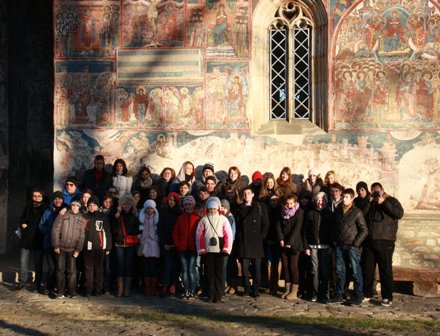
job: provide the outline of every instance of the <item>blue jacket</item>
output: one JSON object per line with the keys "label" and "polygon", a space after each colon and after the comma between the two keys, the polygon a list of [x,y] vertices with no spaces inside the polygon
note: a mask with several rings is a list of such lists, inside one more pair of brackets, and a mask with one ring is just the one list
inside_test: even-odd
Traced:
{"label": "blue jacket", "polygon": [[65,188],[63,188],[64,202],[66,205],[70,205],[70,204],[72,200],[75,196],[81,196],[81,191],[77,188],[76,192],[73,194],[68,194]]}
{"label": "blue jacket", "polygon": [[53,224],[55,220],[59,213],[62,209],[67,207],[67,204],[63,203],[59,208],[56,208],[52,201],[50,205],[44,212],[42,216],[38,225],[38,229],[40,233],[44,235],[44,240],[43,245],[44,249],[48,249],[52,248],[51,237],[51,232]]}

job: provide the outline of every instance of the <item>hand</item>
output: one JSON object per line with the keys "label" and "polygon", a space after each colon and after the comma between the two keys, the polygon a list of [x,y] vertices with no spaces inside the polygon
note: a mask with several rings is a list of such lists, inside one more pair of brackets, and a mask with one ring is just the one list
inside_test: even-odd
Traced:
{"label": "hand", "polygon": [[280,242],[280,246],[283,247],[284,247],[284,242],[282,239]]}
{"label": "hand", "polygon": [[78,251],[74,251],[72,254],[73,257],[76,258],[78,257],[79,253]]}
{"label": "hand", "polygon": [[54,248],[54,252],[57,254],[60,254],[60,248]]}
{"label": "hand", "polygon": [[291,245],[285,245],[286,248],[289,249],[291,248]]}
{"label": "hand", "polygon": [[63,215],[67,212],[67,208],[63,208],[59,213],[61,216],[65,216]]}
{"label": "hand", "polygon": [[24,223],[22,224],[21,225],[22,229],[26,229],[28,225]]}
{"label": "hand", "polygon": [[305,252],[306,255],[309,256],[311,255],[311,250],[310,249],[306,249]]}
{"label": "hand", "polygon": [[110,253],[110,251],[107,251],[104,253],[108,256]]}

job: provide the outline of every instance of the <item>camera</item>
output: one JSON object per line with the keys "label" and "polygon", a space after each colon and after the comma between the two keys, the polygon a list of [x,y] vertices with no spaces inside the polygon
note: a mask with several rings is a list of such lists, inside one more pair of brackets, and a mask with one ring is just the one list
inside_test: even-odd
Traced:
{"label": "camera", "polygon": [[380,198],[381,197],[380,192],[376,191],[372,193],[372,196],[375,198]]}

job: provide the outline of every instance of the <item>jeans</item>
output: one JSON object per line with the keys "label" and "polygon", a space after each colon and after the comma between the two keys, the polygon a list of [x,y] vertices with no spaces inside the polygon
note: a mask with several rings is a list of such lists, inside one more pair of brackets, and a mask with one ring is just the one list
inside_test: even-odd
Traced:
{"label": "jeans", "polygon": [[21,248],[20,259],[20,264],[19,283],[23,285],[27,284],[28,277],[28,273],[30,269],[30,262],[31,254],[33,254],[34,259],[35,281],[35,287],[39,289],[41,285],[42,278],[43,272],[43,259],[44,251],[41,249],[28,250],[30,249]]}
{"label": "jeans", "polygon": [[56,271],[56,278],[58,294],[64,294],[65,286],[66,272],[67,274],[67,289],[70,294],[75,294],[77,285],[77,281],[76,258],[73,258],[72,251],[68,251],[61,249],[59,254],[56,255],[57,264]]}
{"label": "jeans", "polygon": [[179,252],[179,256],[180,258],[182,275],[184,286],[185,291],[193,293],[195,292],[196,286],[197,277],[196,270],[196,260],[197,256],[195,251],[185,251],[183,252]]}
{"label": "jeans", "polygon": [[44,259],[47,265],[47,289],[49,292],[53,292],[55,290],[56,286],[56,255],[52,248],[49,248],[44,250]]}
{"label": "jeans", "polygon": [[130,246],[126,247],[116,246],[115,248],[116,252],[117,266],[117,271],[116,276],[120,277],[133,278],[133,262],[136,246]]}
{"label": "jeans", "polygon": [[23,248],[21,248],[20,259],[20,264],[19,283],[22,285],[26,285],[28,277],[29,266],[30,262],[31,250]]}
{"label": "jeans", "polygon": [[259,293],[259,289],[261,281],[261,258],[242,258],[241,262],[242,264],[242,269],[244,280],[244,288],[245,294],[250,294],[251,292],[250,281],[250,274],[249,270],[250,262],[252,261],[254,267],[255,273],[253,277],[253,281],[252,292],[253,295],[257,295]]}
{"label": "jeans", "polygon": [[313,285],[313,291],[321,298],[328,298],[328,293],[330,276],[331,268],[331,256],[329,253],[329,248],[318,249],[316,248],[311,248],[310,251],[311,269],[311,273]]}
{"label": "jeans", "polygon": [[357,296],[363,296],[363,281],[362,272],[360,264],[361,249],[353,246],[336,246],[335,250],[336,264],[336,293],[344,293],[345,289],[346,275],[346,271],[345,262],[350,263],[353,272],[354,284],[355,292]]}

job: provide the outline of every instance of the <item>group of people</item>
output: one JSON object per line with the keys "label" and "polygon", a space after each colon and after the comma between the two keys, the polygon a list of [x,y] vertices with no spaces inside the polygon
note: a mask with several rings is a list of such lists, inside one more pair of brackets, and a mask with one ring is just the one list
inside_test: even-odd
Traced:
{"label": "group of people", "polygon": [[[356,190],[339,185],[335,171],[328,171],[322,180],[317,169],[310,169],[307,178],[299,184],[293,180],[290,168],[284,167],[277,178],[272,173],[255,171],[249,184],[236,166],[230,167],[225,181],[218,181],[212,162],[204,164],[199,177],[193,163],[185,161],[177,175],[171,167],[164,168],[156,178],[146,166],[141,167],[134,179],[129,174],[123,158],[114,162],[111,173],[106,171],[104,157],[98,154],[94,161],[94,167],[86,172],[80,181],[75,177],[68,177],[63,190],[54,192],[49,206],[42,189],[32,189],[32,201],[26,205],[19,224],[21,253],[18,289],[25,288],[31,253],[34,257],[35,268],[34,291],[51,293],[59,297],[75,297],[78,288],[82,289],[85,296],[100,295],[113,288],[116,296],[130,296],[132,286],[140,286],[145,296],[162,295],[176,295],[188,299],[201,295],[209,302],[221,302],[225,293],[239,293],[238,286],[244,288],[239,294],[258,298],[263,287],[268,293],[288,300],[307,299],[327,304],[346,302],[355,306],[369,300],[374,295],[375,269],[378,264],[383,306],[390,306],[393,299],[393,282],[392,261],[399,219],[403,216],[403,208],[397,199],[386,193],[378,181],[369,186],[363,181],[356,184]],[[352,276],[354,284],[354,294],[348,296],[348,284]],[[43,264],[47,265],[46,275],[47,287],[43,287]],[[279,281],[284,276],[285,288],[280,294]]]}

